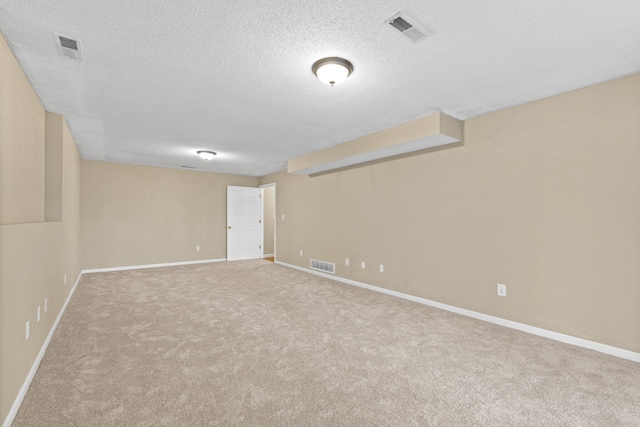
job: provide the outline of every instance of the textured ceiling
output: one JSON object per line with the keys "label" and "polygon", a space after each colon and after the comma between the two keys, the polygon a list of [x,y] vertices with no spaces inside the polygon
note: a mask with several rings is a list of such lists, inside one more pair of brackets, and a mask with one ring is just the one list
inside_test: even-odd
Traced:
{"label": "textured ceiling", "polygon": [[[199,170],[257,176],[284,169],[288,160],[438,111],[462,120],[640,71],[640,0],[534,0],[530,1],[496,0],[356,0],[294,1],[108,0],[3,0],[0,4],[0,28],[46,109],[66,117],[84,159],[173,167],[194,166]],[[344,84],[332,87],[321,84],[311,72],[312,63],[326,56],[341,56],[351,61],[356,69]],[[416,45],[382,22],[403,9],[433,35]],[[84,53],[84,63],[58,56],[52,32],[80,39]],[[195,156],[196,149],[212,149],[220,154],[208,163]]]}

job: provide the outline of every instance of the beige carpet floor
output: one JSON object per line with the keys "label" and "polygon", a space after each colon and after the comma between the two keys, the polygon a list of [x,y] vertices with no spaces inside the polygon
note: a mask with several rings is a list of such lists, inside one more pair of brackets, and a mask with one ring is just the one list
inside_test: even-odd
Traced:
{"label": "beige carpet floor", "polygon": [[79,284],[14,422],[14,426],[495,426],[640,426],[640,364],[534,336],[300,272],[262,260],[84,275]]}

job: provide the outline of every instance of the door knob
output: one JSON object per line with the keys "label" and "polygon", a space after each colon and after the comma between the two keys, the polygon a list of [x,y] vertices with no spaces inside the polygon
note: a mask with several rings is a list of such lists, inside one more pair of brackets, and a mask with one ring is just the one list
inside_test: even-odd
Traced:
{"label": "door knob", "polygon": [[228,226],[228,229],[231,229],[231,226]]}

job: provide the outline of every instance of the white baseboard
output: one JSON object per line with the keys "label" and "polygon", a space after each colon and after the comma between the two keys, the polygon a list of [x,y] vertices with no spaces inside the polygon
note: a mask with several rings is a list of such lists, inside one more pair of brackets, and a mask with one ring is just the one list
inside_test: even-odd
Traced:
{"label": "white baseboard", "polygon": [[274,254],[265,254],[261,257],[264,258],[273,257],[276,255]]}
{"label": "white baseboard", "polygon": [[202,260],[190,261],[178,262],[155,264],[138,265],[130,266],[116,267],[106,268],[90,269],[82,270],[83,274],[104,272],[123,271],[129,270],[144,269],[175,266],[188,265],[221,262],[227,261],[227,258],[222,258],[218,259],[214,259]]}
{"label": "white baseboard", "polygon": [[395,291],[320,272],[277,261],[277,264],[347,284],[356,286],[419,303],[488,322],[521,331],[544,337],[561,342],[593,350],[625,359],[640,363],[640,353],[635,352],[580,338],[501,318],[453,306]]}
{"label": "white baseboard", "polygon": [[77,279],[59,313],[52,327],[25,380],[9,412],[2,425],[4,427],[10,427],[14,419],[34,377],[47,349],[60,322],[70,300],[75,291],[80,280],[84,272],[80,272]]}

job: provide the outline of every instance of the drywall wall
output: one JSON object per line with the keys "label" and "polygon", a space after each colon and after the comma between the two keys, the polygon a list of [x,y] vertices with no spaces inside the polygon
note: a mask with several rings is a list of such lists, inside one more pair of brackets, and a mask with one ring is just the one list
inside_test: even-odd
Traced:
{"label": "drywall wall", "polygon": [[[155,167],[130,165],[84,160],[82,182],[82,237],[83,269],[90,269],[226,258],[226,189],[227,185],[257,187],[257,178]],[[195,249],[199,244],[200,252]]]}
{"label": "drywall wall", "polygon": [[[7,225],[0,226],[0,376],[1,398],[0,418],[5,418],[49,332],[80,272],[80,156],[67,128],[64,140],[63,206],[62,221]],[[30,339],[25,341],[25,322],[30,320]],[[41,321],[37,321],[37,306],[41,307]],[[47,298],[48,311],[44,311],[44,298]],[[68,279],[64,284],[65,273]]]}
{"label": "drywall wall", "polygon": [[64,297],[61,301],[61,305],[71,290],[81,271],[81,190],[82,160],[70,130],[63,117],[59,116],[63,124],[62,130],[63,142],[63,210],[62,223],[64,240],[63,244],[65,263],[64,267],[67,274],[67,282],[64,289]]}
{"label": "drywall wall", "polygon": [[[2,193],[1,204],[12,203],[11,209],[4,210],[12,220],[25,223],[0,225],[0,420],[5,420],[72,287],[80,273],[80,191],[81,161],[77,148],[62,116],[47,114],[47,122],[61,130],[58,142],[61,146],[61,155],[55,156],[61,164],[57,169],[61,171],[61,221],[44,222],[45,202],[45,113],[41,104],[34,101],[32,88],[24,84],[26,80],[22,74],[4,72],[5,68],[19,68],[4,41],[0,39],[0,87],[13,87],[10,92],[1,92],[0,103],[3,107],[0,117],[2,168],[7,164],[26,165],[20,173],[28,183],[35,176],[42,180],[42,185],[25,184],[12,179],[11,183],[26,194],[16,197]],[[30,338],[25,340],[26,321],[30,321]],[[20,105],[15,109],[4,109],[5,105]],[[41,319],[37,319],[37,307],[41,308]],[[47,312],[44,311],[44,298],[47,298]],[[24,129],[38,130],[25,133]],[[6,135],[23,135],[14,138]],[[68,280],[64,284],[65,273]]]}
{"label": "drywall wall", "polygon": [[[276,182],[278,261],[309,268],[309,257],[335,263],[338,276],[637,352],[640,348],[640,145],[640,75],[635,75],[465,121],[463,145],[311,178],[282,172],[260,178],[260,183]],[[507,298],[496,296],[497,283],[507,284]],[[384,273],[379,273],[379,264],[384,264]]]}
{"label": "drywall wall", "polygon": [[45,130],[45,113],[44,109],[4,39],[0,34],[0,122],[4,124],[0,128],[0,192],[0,224],[26,223],[43,221],[45,212],[45,167],[45,147],[43,143]]}
{"label": "drywall wall", "polygon": [[274,254],[275,246],[274,235],[275,229],[275,221],[274,217],[275,213],[275,196],[276,186],[264,187],[263,203],[264,209],[263,218],[264,216],[264,234],[263,238],[264,244],[264,254]]}
{"label": "drywall wall", "polygon": [[59,115],[47,112],[45,114],[45,221],[60,221],[62,218],[62,189],[63,163],[62,159],[63,153],[63,137],[64,122]]}

